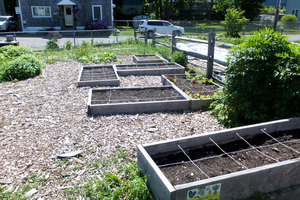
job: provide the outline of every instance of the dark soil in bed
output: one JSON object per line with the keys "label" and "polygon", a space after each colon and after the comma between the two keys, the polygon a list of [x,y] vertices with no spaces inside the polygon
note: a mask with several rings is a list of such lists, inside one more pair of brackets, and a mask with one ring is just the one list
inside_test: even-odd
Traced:
{"label": "dark soil in bed", "polygon": [[106,80],[117,79],[117,78],[114,71],[112,67],[96,67],[94,68],[84,68],[81,75],[80,81],[85,81],[102,80]]}
{"label": "dark soil in bed", "polygon": [[[203,84],[200,80],[198,81],[194,81],[193,83],[193,78],[190,79],[185,76],[187,75],[180,75],[172,76],[174,75],[170,76],[167,76],[167,78],[183,91],[187,94],[192,98],[194,99],[198,99],[211,98],[212,95],[218,90],[218,86],[212,83],[210,84]],[[173,81],[176,80],[175,82]]]}
{"label": "dark soil in bed", "polygon": [[149,69],[165,69],[176,68],[180,68],[177,65],[173,64],[166,64],[161,63],[157,64],[152,64],[144,65],[146,64],[142,65],[140,64],[134,65],[125,65],[117,66],[117,70],[129,70],[144,69],[142,70]]}
{"label": "dark soil in bed", "polygon": [[[208,174],[209,177],[213,177],[252,168],[283,161],[300,157],[298,153],[278,143],[267,135],[262,133],[250,139],[246,139],[251,145],[255,147],[261,152],[265,154],[265,156],[252,148],[245,142],[237,137],[237,141],[221,145],[219,146],[241,164],[239,164],[222,152],[219,148],[214,145],[209,147],[190,150],[186,149],[184,150],[194,162],[206,175],[205,175],[194,165],[189,160],[182,152],[159,158],[154,158],[155,162],[161,169],[165,175],[173,185],[183,184],[199,180],[206,179]],[[296,130],[298,131],[273,133],[271,135],[283,143],[299,152],[300,150],[300,130]]]}
{"label": "dark soil in bed", "polygon": [[93,91],[92,98],[92,104],[101,104],[118,103],[135,102],[156,101],[176,100],[180,100],[184,99],[177,91],[172,88],[142,88],[144,89],[139,89],[115,90],[97,91]]}

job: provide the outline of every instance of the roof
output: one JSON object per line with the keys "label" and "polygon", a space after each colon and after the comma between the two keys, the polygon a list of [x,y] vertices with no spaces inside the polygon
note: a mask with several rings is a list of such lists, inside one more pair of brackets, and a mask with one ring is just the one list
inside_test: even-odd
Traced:
{"label": "roof", "polygon": [[77,5],[75,3],[70,0],[63,0],[57,3],[58,6],[69,5]]}

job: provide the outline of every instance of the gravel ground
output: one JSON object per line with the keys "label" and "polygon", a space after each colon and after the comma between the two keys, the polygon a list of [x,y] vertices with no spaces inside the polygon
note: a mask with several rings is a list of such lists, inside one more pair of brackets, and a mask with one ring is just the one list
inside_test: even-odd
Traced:
{"label": "gravel ground", "polygon": [[[122,148],[128,150],[131,158],[136,159],[136,145],[208,132],[223,129],[216,121],[210,112],[162,113],[126,115],[100,116],[95,118],[87,116],[87,109],[88,87],[77,88],[75,84],[82,64],[75,62],[58,62],[55,64],[47,65],[41,76],[18,82],[0,83],[0,185],[12,190],[13,187],[22,186],[27,182],[37,182],[34,199],[42,198],[47,199],[65,199],[67,195],[63,191],[85,182],[93,173],[92,162],[101,158],[113,156],[115,150]],[[159,76],[149,76],[137,77],[131,76],[129,77],[121,77],[121,87],[138,86],[152,86],[161,85]],[[68,163],[64,163],[56,157],[57,154],[82,150],[82,156],[78,159],[73,159]],[[123,63],[130,63],[131,56],[119,56]],[[31,177],[35,176],[46,178],[42,183]]]}

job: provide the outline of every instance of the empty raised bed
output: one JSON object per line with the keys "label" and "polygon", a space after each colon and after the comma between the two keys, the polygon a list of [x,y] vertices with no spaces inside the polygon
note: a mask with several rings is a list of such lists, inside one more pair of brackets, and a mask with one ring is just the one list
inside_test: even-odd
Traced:
{"label": "empty raised bed", "polygon": [[133,57],[133,61],[136,63],[159,63],[168,62],[165,59],[157,55],[150,55],[144,54],[146,55],[134,55]]}
{"label": "empty raised bed", "polygon": [[202,75],[196,74],[186,74],[184,75],[178,74],[176,75],[162,75],[162,81],[163,85],[173,85],[177,87],[183,91],[188,97],[191,101],[191,107],[190,105],[191,110],[207,109],[212,102],[213,101],[212,96],[218,89],[220,86],[212,81],[212,79],[209,80]]}
{"label": "empty raised bed", "polygon": [[225,200],[240,199],[248,197],[258,191],[265,192],[270,192],[286,188],[298,188],[295,190],[290,190],[286,195],[295,199],[299,196],[300,176],[300,118],[292,118],[230,129],[172,140],[164,141],[152,144],[138,145],[138,165],[142,172],[146,174],[149,185],[156,199],[162,200],[209,199]]}
{"label": "empty raised bed", "polygon": [[176,63],[171,62],[169,63],[157,63],[137,64],[124,64],[116,65],[116,67],[117,71],[120,76],[135,75],[153,75],[172,74],[184,74],[186,69],[182,66]]}
{"label": "empty raised bed", "polygon": [[88,110],[88,114],[93,115],[102,115],[124,113],[154,112],[167,111],[178,111],[187,110],[189,105],[189,101],[182,93],[171,86],[162,86],[160,87],[141,87],[131,88],[95,89],[91,89],[89,95]]}
{"label": "empty raised bed", "polygon": [[101,66],[83,66],[80,72],[78,80],[78,86],[119,86],[120,84],[120,80],[118,75],[113,65],[103,65]]}

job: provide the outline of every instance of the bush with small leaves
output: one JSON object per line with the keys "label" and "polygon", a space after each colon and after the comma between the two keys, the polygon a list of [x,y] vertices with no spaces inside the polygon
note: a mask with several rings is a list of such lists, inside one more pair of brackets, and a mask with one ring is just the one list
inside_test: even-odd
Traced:
{"label": "bush with small leaves", "polygon": [[15,57],[25,54],[33,54],[33,52],[30,48],[23,46],[17,46],[7,45],[9,46],[4,46],[0,48],[0,53],[2,53],[5,57],[12,58],[10,57]]}
{"label": "bush with small leaves", "polygon": [[72,48],[72,43],[69,41],[67,41],[65,47],[67,50],[71,50]]}
{"label": "bush with small leaves", "polygon": [[184,66],[186,70],[190,70],[188,68],[188,59],[185,53],[180,51],[175,51],[177,52],[173,53],[172,57],[172,61],[177,63],[183,66],[183,68]]}
{"label": "bush with small leaves", "polygon": [[4,81],[19,80],[23,80],[32,77],[34,77],[40,74],[44,65],[36,56],[28,54],[23,54],[17,58],[4,64],[3,69],[1,75],[1,80]]}
{"label": "bush with small leaves", "polygon": [[296,16],[291,14],[288,14],[284,16],[281,18],[281,22],[282,21],[284,26],[286,27],[293,28],[295,25],[297,21],[297,17]]}
{"label": "bush with small leaves", "polygon": [[212,103],[213,113],[217,115],[219,121],[224,124],[230,127],[267,121],[298,116],[300,115],[300,106],[299,102],[300,96],[300,58],[299,47],[290,43],[287,38],[272,30],[267,29],[263,31],[256,32],[254,36],[249,37],[245,42],[233,48],[229,55],[228,59],[229,65],[226,71],[226,78],[227,82],[222,91],[217,94],[216,101]]}

